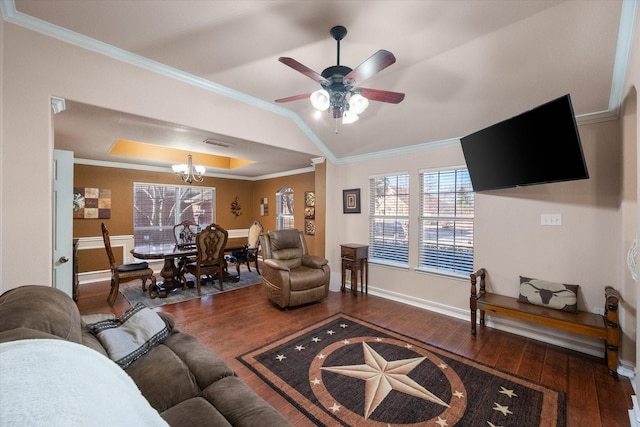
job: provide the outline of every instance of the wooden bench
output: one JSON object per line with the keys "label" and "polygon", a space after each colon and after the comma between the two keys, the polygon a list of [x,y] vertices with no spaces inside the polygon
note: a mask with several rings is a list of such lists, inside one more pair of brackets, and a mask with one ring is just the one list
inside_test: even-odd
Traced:
{"label": "wooden bench", "polygon": [[[609,375],[617,378],[618,349],[621,332],[618,321],[618,304],[621,296],[615,289],[609,286],[605,287],[605,315],[581,311],[574,313],[565,312],[540,306],[520,302],[515,298],[486,292],[486,285],[485,281],[486,271],[483,267],[476,272],[470,275],[471,285],[470,307],[471,311],[471,334],[476,335],[476,311],[480,310],[480,324],[485,326],[485,311],[539,324],[590,337],[605,340],[605,350],[604,357],[607,362]],[[477,290],[477,281],[480,277],[479,290]]]}

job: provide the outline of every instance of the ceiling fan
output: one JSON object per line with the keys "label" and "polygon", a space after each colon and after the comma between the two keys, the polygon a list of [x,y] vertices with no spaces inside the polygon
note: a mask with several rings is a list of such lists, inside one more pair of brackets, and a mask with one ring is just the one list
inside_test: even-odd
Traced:
{"label": "ceiling fan", "polygon": [[351,123],[358,120],[358,114],[362,113],[368,106],[369,100],[397,104],[401,102],[405,97],[404,93],[359,87],[358,85],[382,70],[393,64],[396,60],[393,54],[385,50],[378,51],[354,69],[340,65],[340,41],[347,35],[347,29],[343,26],[334,26],[330,31],[331,36],[337,41],[337,65],[331,66],[318,73],[292,58],[280,57],[279,61],[319,83],[323,88],[312,93],[303,94],[275,100],[275,102],[282,103],[309,98],[313,106],[322,111],[330,110],[334,119],[342,118],[344,123]]}

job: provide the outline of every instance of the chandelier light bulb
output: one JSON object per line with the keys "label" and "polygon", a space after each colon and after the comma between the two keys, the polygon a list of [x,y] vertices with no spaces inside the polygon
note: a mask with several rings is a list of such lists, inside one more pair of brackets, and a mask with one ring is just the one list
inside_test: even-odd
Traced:
{"label": "chandelier light bulb", "polygon": [[364,112],[367,108],[369,104],[368,99],[363,96],[359,94],[353,94],[349,100],[349,110],[354,114],[360,114]]}
{"label": "chandelier light bulb", "polygon": [[311,94],[310,99],[312,106],[320,111],[324,111],[328,109],[330,105],[330,98],[329,94],[326,90],[322,89],[316,91]]}
{"label": "chandelier light bulb", "polygon": [[206,167],[199,165],[193,165],[192,160],[192,156],[193,155],[189,154],[187,164],[183,164],[173,165],[172,168],[173,172],[180,176],[183,181],[189,184],[193,182],[203,182],[203,176],[206,171]]}

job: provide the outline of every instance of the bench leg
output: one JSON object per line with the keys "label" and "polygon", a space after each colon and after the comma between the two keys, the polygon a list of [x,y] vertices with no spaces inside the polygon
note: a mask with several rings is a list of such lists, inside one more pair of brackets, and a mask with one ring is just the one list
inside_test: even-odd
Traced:
{"label": "bench leg", "polygon": [[480,310],[480,325],[484,326],[485,324],[485,310]]}
{"label": "bench leg", "polygon": [[618,353],[620,337],[620,330],[618,324],[609,321],[607,324],[607,339],[605,343],[606,349],[605,359],[606,359],[608,367],[608,372],[612,377],[617,378]]}
{"label": "bench leg", "polygon": [[476,319],[477,321],[476,315],[476,311],[475,309],[471,309],[471,333],[474,335],[476,335]]}

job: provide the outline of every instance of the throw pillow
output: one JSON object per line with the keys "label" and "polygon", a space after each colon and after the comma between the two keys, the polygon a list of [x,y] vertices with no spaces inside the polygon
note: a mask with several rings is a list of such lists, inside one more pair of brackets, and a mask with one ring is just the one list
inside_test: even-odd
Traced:
{"label": "throw pillow", "polygon": [[87,326],[92,333],[98,338],[112,360],[125,369],[133,362],[148,352],[153,347],[163,342],[170,332],[164,321],[158,314],[139,302],[117,319],[107,319]]}
{"label": "throw pillow", "polygon": [[546,307],[568,312],[577,312],[577,301],[579,285],[565,284],[536,279],[520,276],[520,289],[518,301]]}

